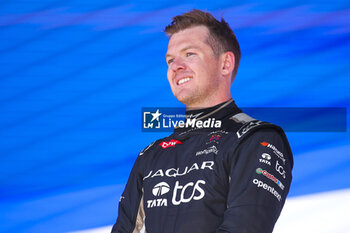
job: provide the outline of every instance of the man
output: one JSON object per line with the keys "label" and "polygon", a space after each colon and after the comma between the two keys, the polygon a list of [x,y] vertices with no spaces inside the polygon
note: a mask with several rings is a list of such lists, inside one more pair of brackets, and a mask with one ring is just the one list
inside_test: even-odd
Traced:
{"label": "man", "polygon": [[240,58],[240,49],[233,31],[223,19],[219,22],[211,14],[196,10],[174,17],[172,23],[164,30],[170,38],[166,58],[168,66],[167,76],[173,93],[179,101],[186,105],[188,120],[203,121],[213,119],[220,121],[220,125],[209,129],[187,126],[176,128],[173,134],[150,145],[140,153],[131,172],[128,182],[120,200],[118,218],[111,232],[131,233],[136,232],[161,233],[165,232],[180,233],[208,233],[215,232],[264,233],[271,232],[280,214],[290,187],[292,177],[291,172],[293,164],[292,155],[287,139],[281,128],[266,122],[258,121],[243,113],[235,104],[230,95],[230,87],[237,72]]}

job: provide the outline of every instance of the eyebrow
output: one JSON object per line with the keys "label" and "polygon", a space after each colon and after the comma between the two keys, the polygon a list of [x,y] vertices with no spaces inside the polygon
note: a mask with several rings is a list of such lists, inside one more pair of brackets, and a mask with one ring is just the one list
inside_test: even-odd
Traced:
{"label": "eyebrow", "polygon": [[[180,52],[183,52],[190,49],[198,49],[198,47],[193,45],[188,45],[190,46],[187,46],[180,50]],[[167,53],[165,57],[167,58],[168,57],[172,57],[173,55]]]}

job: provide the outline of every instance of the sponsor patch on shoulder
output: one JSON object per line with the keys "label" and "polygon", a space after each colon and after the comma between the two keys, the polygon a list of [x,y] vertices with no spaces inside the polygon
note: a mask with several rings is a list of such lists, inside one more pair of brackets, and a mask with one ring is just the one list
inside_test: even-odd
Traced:
{"label": "sponsor patch on shoulder", "polygon": [[263,189],[269,192],[274,196],[276,197],[279,202],[281,201],[282,197],[274,188],[268,185],[262,181],[258,179],[254,179],[253,181],[253,185],[254,184],[259,188]]}
{"label": "sponsor patch on shoulder", "polygon": [[173,147],[177,144],[182,144],[182,142],[178,140],[172,139],[168,142],[164,141],[159,144],[163,149],[165,149],[169,147]]}
{"label": "sponsor patch on shoulder", "polygon": [[272,174],[267,171],[260,168],[257,168],[256,171],[257,174],[261,174],[263,175],[274,182],[275,183],[283,190],[284,190],[284,186],[285,187],[281,181],[279,180]]}
{"label": "sponsor patch on shoulder", "polygon": [[236,132],[238,138],[240,138],[250,130],[251,130],[251,129],[264,124],[268,124],[265,122],[257,120],[252,120],[254,121],[251,121],[243,125],[237,132],[237,134]]}
{"label": "sponsor patch on shoulder", "polygon": [[265,147],[270,148],[277,157],[283,161],[283,164],[285,164],[286,160],[282,152],[281,152],[272,144],[268,142],[264,142],[266,141],[260,143],[260,144]]}

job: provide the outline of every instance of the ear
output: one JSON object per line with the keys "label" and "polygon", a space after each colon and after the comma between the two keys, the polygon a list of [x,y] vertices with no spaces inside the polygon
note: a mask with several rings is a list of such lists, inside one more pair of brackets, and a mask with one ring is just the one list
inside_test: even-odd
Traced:
{"label": "ear", "polygon": [[234,69],[235,63],[235,58],[233,53],[229,51],[227,52],[226,52],[221,55],[222,57],[222,62],[221,71],[224,76],[231,75]]}

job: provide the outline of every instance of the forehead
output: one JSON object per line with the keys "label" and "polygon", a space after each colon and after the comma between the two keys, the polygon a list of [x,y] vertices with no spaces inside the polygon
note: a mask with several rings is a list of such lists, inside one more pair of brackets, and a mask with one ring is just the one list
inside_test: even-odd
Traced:
{"label": "forehead", "polygon": [[208,46],[208,44],[206,43],[209,33],[208,29],[204,26],[197,26],[182,30],[172,35],[169,40],[168,47],[168,52],[173,50],[180,49],[183,47],[192,46],[190,45],[197,47]]}

